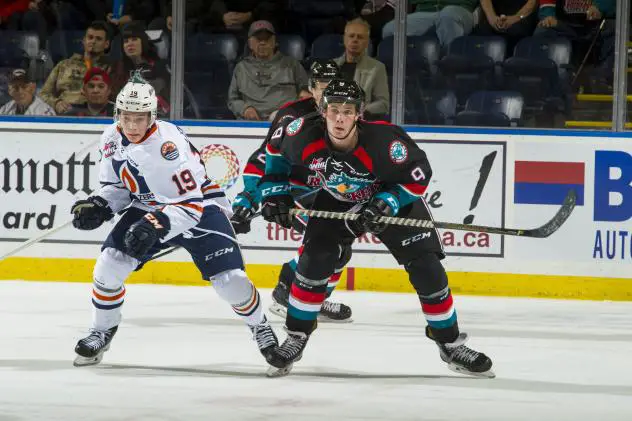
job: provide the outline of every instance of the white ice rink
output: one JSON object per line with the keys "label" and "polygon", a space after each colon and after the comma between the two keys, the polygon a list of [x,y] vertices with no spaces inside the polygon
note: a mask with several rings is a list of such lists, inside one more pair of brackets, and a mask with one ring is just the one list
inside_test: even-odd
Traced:
{"label": "white ice rink", "polygon": [[[423,320],[415,295],[337,292],[335,296],[353,306],[354,324],[322,324],[311,338],[303,358],[289,377],[271,380],[264,375],[266,366],[245,326],[215,294],[212,288],[129,285],[124,310],[124,321],[100,367],[73,368],[74,344],[88,329],[91,307],[90,284],[0,282],[0,421],[43,420],[136,421],[189,420],[420,420],[431,421],[596,420],[601,421],[632,420],[632,303],[560,301],[525,299],[455,297],[461,328],[472,336],[469,345],[492,356],[497,379],[476,379],[454,374],[441,362],[435,345],[423,336]],[[271,315],[282,338],[281,321]],[[267,306],[270,290],[262,290]]]}

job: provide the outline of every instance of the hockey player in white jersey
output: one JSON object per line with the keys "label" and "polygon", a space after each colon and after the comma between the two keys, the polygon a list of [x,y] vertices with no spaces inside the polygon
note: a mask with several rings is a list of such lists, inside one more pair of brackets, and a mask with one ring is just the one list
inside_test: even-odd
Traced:
{"label": "hockey player in white jersey", "polygon": [[70,212],[74,214],[73,225],[82,230],[96,229],[119,212],[125,212],[107,237],[94,269],[92,302],[93,306],[93,318],[90,334],[77,342],[74,366],[97,365],[109,347],[121,321],[121,309],[125,294],[124,280],[157,252],[173,245],[181,246],[188,251],[204,279],[209,280],[220,297],[229,303],[250,329],[259,349],[264,356],[279,343],[263,311],[259,293],[244,271],[244,262],[229,219],[232,214],[231,206],[221,187],[208,178],[199,154],[179,128],[168,122],[156,120],[157,100],[153,87],[138,76],[133,76],[117,96],[114,123],[105,130],[101,138],[100,187],[99,194],[76,202]]}

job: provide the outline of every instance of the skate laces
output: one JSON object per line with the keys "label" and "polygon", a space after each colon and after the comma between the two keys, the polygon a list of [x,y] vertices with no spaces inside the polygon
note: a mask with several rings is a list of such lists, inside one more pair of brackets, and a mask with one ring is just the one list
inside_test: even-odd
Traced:
{"label": "skate laces", "polygon": [[85,346],[95,349],[100,347],[104,345],[107,341],[108,336],[110,332],[93,329],[90,329],[89,335],[85,338],[81,340]]}
{"label": "skate laces", "polygon": [[463,361],[468,363],[472,363],[479,357],[480,353],[471,349],[464,345],[460,345],[452,350],[450,354],[450,359],[452,360]]}
{"label": "skate laces", "polygon": [[289,332],[288,330],[288,335],[285,341],[278,349],[278,354],[280,354],[286,358],[292,359],[298,355],[302,350],[308,338],[306,334],[302,332]]}
{"label": "skate laces", "polygon": [[263,349],[267,348],[271,346],[276,346],[278,343],[276,336],[272,328],[266,320],[259,325],[251,326],[253,336],[253,340],[255,340],[259,349]]}
{"label": "skate laces", "polygon": [[333,313],[339,313],[341,310],[341,303],[328,301],[329,300],[325,300],[322,305],[322,306],[321,310],[326,312]]}

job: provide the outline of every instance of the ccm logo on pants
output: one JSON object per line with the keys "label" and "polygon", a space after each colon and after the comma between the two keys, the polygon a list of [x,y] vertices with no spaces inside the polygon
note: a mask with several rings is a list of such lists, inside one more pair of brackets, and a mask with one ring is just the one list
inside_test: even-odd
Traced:
{"label": "ccm logo on pants", "polygon": [[428,238],[430,238],[431,234],[431,232],[427,232],[425,233],[421,233],[414,236],[406,239],[402,241],[401,245],[403,246],[407,246],[415,242]]}
{"label": "ccm logo on pants", "polygon": [[228,247],[230,248],[226,248],[218,250],[212,253],[205,256],[205,261],[208,261],[226,254],[231,253],[234,251],[234,247]]}

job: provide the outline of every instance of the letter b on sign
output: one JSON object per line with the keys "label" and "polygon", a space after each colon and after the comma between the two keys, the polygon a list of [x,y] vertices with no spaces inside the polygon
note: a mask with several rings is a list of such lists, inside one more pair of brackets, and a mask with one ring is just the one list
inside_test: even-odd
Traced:
{"label": "letter b on sign", "polygon": [[625,152],[617,151],[595,151],[594,219],[596,221],[626,221],[632,217],[632,155]]}

